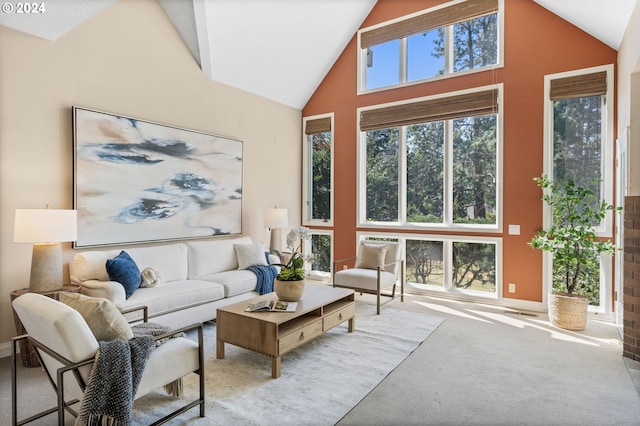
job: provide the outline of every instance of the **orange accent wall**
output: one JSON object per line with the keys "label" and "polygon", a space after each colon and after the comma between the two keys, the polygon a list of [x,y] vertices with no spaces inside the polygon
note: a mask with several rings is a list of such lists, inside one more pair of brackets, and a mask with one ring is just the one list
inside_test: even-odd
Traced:
{"label": "orange accent wall", "polygon": [[[334,112],[335,169],[334,196],[335,215],[334,222],[334,258],[354,256],[356,249],[356,152],[357,148],[356,109],[360,107],[448,92],[497,83],[504,84],[503,99],[503,234],[503,260],[502,283],[505,297],[537,302],[542,302],[542,254],[526,245],[536,231],[542,227],[542,207],[539,190],[531,178],[541,174],[543,166],[543,88],[545,75],[602,65],[616,63],[617,57],[616,51],[531,0],[504,0],[504,68],[358,96],[357,91],[357,47],[355,35],[302,111],[304,116]],[[445,2],[434,0],[379,0],[364,22],[362,28],[429,8]],[[519,224],[521,228],[520,236],[508,235],[508,224]],[[509,282],[517,283],[517,293],[507,293]]]}

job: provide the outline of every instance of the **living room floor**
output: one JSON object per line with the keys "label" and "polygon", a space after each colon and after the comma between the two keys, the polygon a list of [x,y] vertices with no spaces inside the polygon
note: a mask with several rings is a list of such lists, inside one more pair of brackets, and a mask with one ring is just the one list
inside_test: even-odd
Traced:
{"label": "living room floor", "polygon": [[551,325],[545,313],[520,312],[502,307],[426,296],[405,296],[404,304],[395,299],[389,306],[446,318],[442,325],[382,382],[341,420],[338,425],[515,425],[640,425],[640,363],[622,357],[622,340],[615,324],[590,319],[585,331],[575,332],[560,329]]}
{"label": "living room floor", "polygon": [[[384,306],[381,310],[396,308],[442,317],[446,320],[406,359],[340,421],[338,425],[577,425],[640,425],[640,363],[622,357],[622,342],[617,329],[613,323],[591,320],[583,332],[572,332],[552,327],[544,313],[523,313],[500,307],[426,296],[405,295],[404,304],[397,298]],[[0,359],[0,424],[10,423],[10,357]],[[51,406],[51,392],[27,391],[29,405]],[[22,382],[33,389],[49,386],[39,369],[29,369],[29,380]],[[169,424],[197,424],[197,411],[183,415]],[[370,295],[358,295],[356,300],[373,303]],[[33,424],[48,425],[53,421],[44,419]]]}

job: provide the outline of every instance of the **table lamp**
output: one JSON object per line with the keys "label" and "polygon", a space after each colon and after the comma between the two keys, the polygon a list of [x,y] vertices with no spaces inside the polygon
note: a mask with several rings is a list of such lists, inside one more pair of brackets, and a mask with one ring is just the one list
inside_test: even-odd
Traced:
{"label": "table lamp", "polygon": [[264,213],[264,226],[270,229],[271,234],[270,239],[270,249],[282,252],[282,236],[281,229],[288,226],[288,208],[275,208],[266,209]]}
{"label": "table lamp", "polygon": [[73,210],[64,210],[48,209],[16,209],[14,227],[14,243],[33,243],[32,259],[29,286],[29,291],[39,293],[61,290],[63,286],[63,267],[61,242],[75,241],[77,237],[77,212]]}

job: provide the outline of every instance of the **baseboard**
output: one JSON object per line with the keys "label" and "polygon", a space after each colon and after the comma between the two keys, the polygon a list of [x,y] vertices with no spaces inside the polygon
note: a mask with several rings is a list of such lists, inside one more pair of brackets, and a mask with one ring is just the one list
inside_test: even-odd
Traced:
{"label": "baseboard", "polygon": [[517,299],[503,297],[501,303],[502,306],[518,310],[536,312],[546,312],[546,307],[544,303],[540,302],[535,302]]}
{"label": "baseboard", "polygon": [[11,342],[3,342],[5,343],[0,343],[0,358],[3,358],[11,356]]}

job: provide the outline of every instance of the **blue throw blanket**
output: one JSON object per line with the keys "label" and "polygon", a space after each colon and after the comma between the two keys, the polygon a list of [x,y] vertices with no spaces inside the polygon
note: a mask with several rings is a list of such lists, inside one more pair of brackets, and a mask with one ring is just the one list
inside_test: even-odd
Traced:
{"label": "blue throw blanket", "polygon": [[274,266],[268,265],[256,265],[252,266],[249,266],[248,269],[256,274],[257,280],[257,284],[255,289],[259,294],[263,294],[270,293],[274,291],[274,280],[278,274],[277,270]]}

